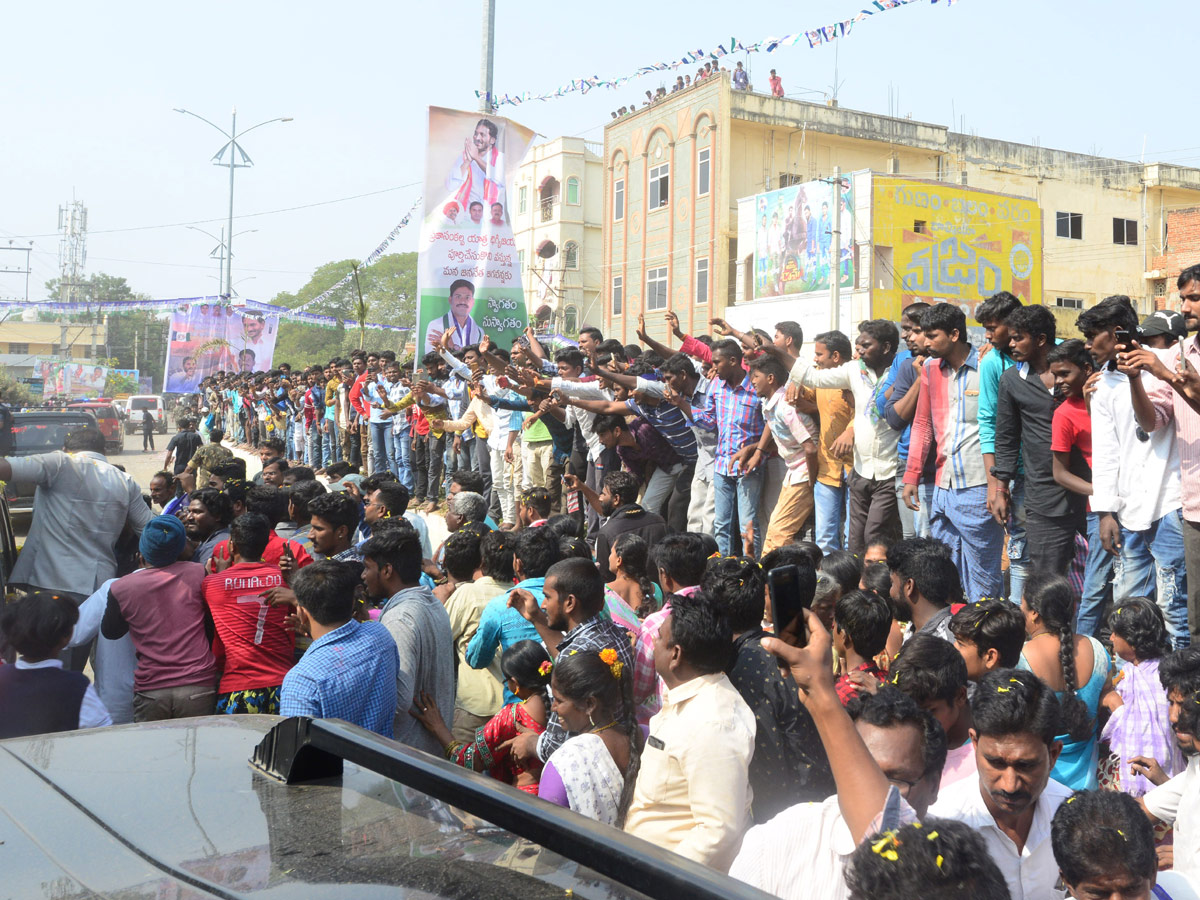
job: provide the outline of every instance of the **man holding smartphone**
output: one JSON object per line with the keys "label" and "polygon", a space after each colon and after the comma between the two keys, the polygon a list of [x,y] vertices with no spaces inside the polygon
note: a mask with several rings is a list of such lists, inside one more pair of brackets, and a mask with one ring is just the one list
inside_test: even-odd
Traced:
{"label": "man holding smartphone", "polygon": [[[1140,379],[1145,387],[1154,385],[1149,374],[1127,374],[1117,368],[1118,354],[1136,348],[1135,336],[1140,337],[1136,314],[1128,297],[1112,295],[1079,315],[1077,323],[1097,368],[1084,389],[1089,396],[1092,431],[1092,511],[1099,516],[1099,535],[1105,549],[1122,561],[1114,590],[1114,597],[1141,596],[1156,599],[1160,574],[1164,582],[1164,593],[1158,600],[1176,648],[1188,645],[1187,579],[1184,552],[1179,450],[1174,428],[1161,428],[1148,434],[1138,426],[1131,401],[1131,379]],[[1078,632],[1090,635],[1097,620],[1094,615],[1079,623]]]}

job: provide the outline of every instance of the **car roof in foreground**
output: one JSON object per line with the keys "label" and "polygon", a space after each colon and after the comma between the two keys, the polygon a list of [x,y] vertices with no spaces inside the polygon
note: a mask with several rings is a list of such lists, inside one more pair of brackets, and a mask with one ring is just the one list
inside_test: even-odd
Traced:
{"label": "car roof in foreground", "polygon": [[[401,891],[425,898],[486,898],[490,900],[556,900],[573,895],[589,900],[636,900],[644,895],[417,789],[345,761],[342,775],[289,785],[254,768],[247,762],[267,731],[284,720],[270,716],[218,716],[0,741],[0,864],[6,896],[29,898],[210,898],[338,898],[397,897]],[[500,785],[473,773],[457,770],[468,791],[494,792]],[[567,812],[583,837],[598,826]],[[614,841],[632,840],[612,831]]]}

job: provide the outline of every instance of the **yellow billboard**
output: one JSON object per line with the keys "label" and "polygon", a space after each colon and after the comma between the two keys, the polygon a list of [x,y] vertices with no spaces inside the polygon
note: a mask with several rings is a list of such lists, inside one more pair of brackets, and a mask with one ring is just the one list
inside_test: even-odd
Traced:
{"label": "yellow billboard", "polygon": [[1028,304],[1042,302],[1042,213],[1037,201],[937,182],[881,177],[873,178],[872,240],[876,273],[873,279],[872,316],[898,320],[902,308],[915,301],[956,303],[972,319],[977,304],[1000,290],[1010,291]]}

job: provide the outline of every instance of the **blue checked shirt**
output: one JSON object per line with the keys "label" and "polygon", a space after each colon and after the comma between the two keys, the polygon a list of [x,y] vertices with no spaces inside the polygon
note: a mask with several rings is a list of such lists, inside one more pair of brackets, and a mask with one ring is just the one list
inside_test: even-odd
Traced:
{"label": "blue checked shirt", "polygon": [[280,714],[284,716],[306,716],[316,718],[339,718],[389,738],[393,737],[393,722],[396,710],[396,687],[399,657],[396,643],[386,628],[378,623],[351,621],[314,641],[297,664],[285,676],[281,691]]}
{"label": "blue checked shirt", "polygon": [[702,408],[693,408],[692,418],[700,427],[717,433],[715,453],[715,474],[736,477],[740,474],[732,471],[732,456],[748,444],[758,442],[764,430],[764,422],[758,396],[751,383],[750,378],[747,374],[742,383],[732,388],[723,379],[715,378],[710,382],[708,395]]}

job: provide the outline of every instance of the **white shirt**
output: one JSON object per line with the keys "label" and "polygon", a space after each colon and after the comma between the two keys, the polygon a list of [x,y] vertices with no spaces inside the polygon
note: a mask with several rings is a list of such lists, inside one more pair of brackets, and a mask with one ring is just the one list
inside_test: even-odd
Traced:
{"label": "white shirt", "polygon": [[[594,463],[598,461],[604,449],[594,432],[593,425],[596,413],[569,405],[566,410],[566,421],[569,427],[578,424],[588,447],[588,459]],[[600,387],[598,382],[580,382],[567,380],[556,376],[551,382],[552,389],[561,391],[569,397],[586,400],[605,400],[610,401],[614,399],[611,392]]]}
{"label": "white shirt", "polygon": [[855,414],[852,424],[854,428],[854,470],[862,477],[876,481],[893,479],[898,471],[898,443],[901,433],[890,426],[885,417],[879,414],[876,403],[888,370],[879,376],[856,359],[832,369],[815,369],[806,360],[798,359],[791,371],[790,380],[800,386],[850,390],[854,398]]}
{"label": "white shirt", "polygon": [[[1159,428],[1148,435],[1148,440],[1138,440],[1139,429],[1132,407],[1129,378],[1123,374],[1103,370],[1091,402],[1093,495],[1091,501],[1092,511],[1116,513],[1122,527],[1130,531],[1146,531],[1163,516],[1182,507],[1179,453],[1175,428]],[[1140,376],[1147,387],[1154,379],[1148,372]]]}
{"label": "white shirt", "polygon": [[[95,688],[89,683],[86,689],[80,705],[78,729],[108,726],[114,724],[107,710],[97,694]],[[63,662],[56,658],[31,663],[18,658],[15,663],[17,669],[28,669],[63,668]]]}
{"label": "white shirt", "polygon": [[109,587],[118,579],[107,580],[79,606],[79,619],[68,647],[81,646],[96,638],[94,669],[96,694],[111,716],[111,724],[129,724],[133,722],[134,675],[136,667],[136,655],[131,635],[127,634],[115,641],[104,638],[99,632],[104,613],[107,607]]}
{"label": "white shirt", "polygon": [[980,782],[976,777],[958,781],[941,791],[938,800],[928,811],[928,816],[956,820],[971,826],[979,833],[1007,883],[1012,900],[1044,900],[1067,897],[1065,891],[1056,889],[1060,873],[1051,847],[1051,821],[1057,809],[1072,793],[1070,789],[1051,779],[1036,802],[1031,827],[1023,848],[1019,852],[1015,844],[996,824],[982,797]]}
{"label": "white shirt", "polygon": [[1174,870],[1195,879],[1200,877],[1200,755],[1194,755],[1189,758],[1187,766],[1183,772],[1145,794],[1142,799],[1148,811],[1163,822],[1174,825]]}

